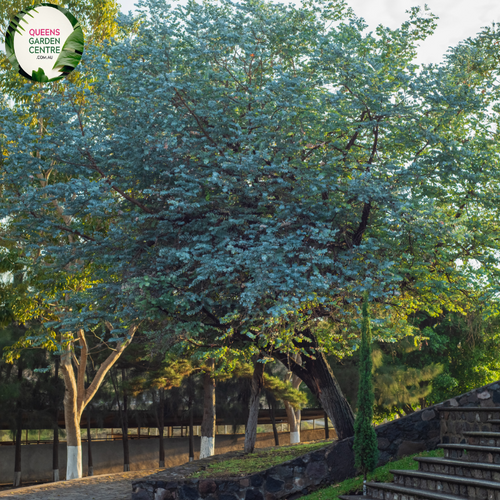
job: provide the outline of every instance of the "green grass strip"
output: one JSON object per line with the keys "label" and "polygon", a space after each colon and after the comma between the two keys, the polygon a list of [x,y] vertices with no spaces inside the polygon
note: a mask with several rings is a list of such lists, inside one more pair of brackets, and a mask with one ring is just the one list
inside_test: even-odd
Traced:
{"label": "green grass strip", "polygon": [[248,454],[240,458],[217,462],[210,465],[203,471],[192,474],[190,477],[196,478],[241,476],[258,472],[267,469],[315,450],[326,446],[332,443],[327,441],[313,443],[282,446],[263,450]]}
{"label": "green grass strip", "polygon": [[[439,450],[427,451],[405,457],[395,461],[391,461],[368,474],[367,481],[393,482],[393,475],[388,470],[418,470],[418,462],[413,460],[414,457],[422,456],[431,457],[444,457],[444,450],[440,449]],[[342,482],[314,492],[301,498],[304,500],[338,500],[340,495],[353,494],[361,494],[363,481],[362,475],[346,480]]]}

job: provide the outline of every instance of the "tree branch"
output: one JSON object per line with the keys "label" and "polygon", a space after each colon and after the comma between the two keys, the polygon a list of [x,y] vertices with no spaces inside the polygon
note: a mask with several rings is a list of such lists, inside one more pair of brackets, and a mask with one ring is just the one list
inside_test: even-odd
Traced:
{"label": "tree branch", "polygon": [[[123,342],[118,343],[117,347],[101,365],[97,373],[92,382],[85,392],[85,397],[83,407],[91,400],[99,388],[105,376],[121,355],[127,346],[131,343],[132,339],[140,324],[140,322],[129,327],[128,334],[129,338]],[[111,326],[112,330],[112,325],[107,321],[107,325]]]}
{"label": "tree branch", "polygon": [[134,198],[128,195],[122,190],[112,183],[111,179],[107,176],[104,173],[97,165],[94,159],[88,150],[86,154],[90,161],[93,167],[110,186],[114,191],[118,193],[124,198],[128,201],[137,206],[147,213],[154,214],[155,212],[151,210]]}
{"label": "tree branch", "polygon": [[369,202],[364,204],[361,220],[357,230],[356,231],[353,236],[353,245],[358,246],[361,244],[362,238],[368,224],[368,221],[371,209],[371,202]]}
{"label": "tree branch", "polygon": [[77,396],[78,400],[77,404],[79,412],[83,411],[83,406],[85,398],[85,376],[87,363],[88,351],[88,347],[84,331],[83,329],[78,329],[78,339],[81,350],[80,358],[80,362],[77,371]]}
{"label": "tree branch", "polygon": [[[54,226],[57,228],[75,235],[87,240],[92,241],[96,241],[93,237],[86,235],[74,230],[71,230],[70,228],[63,226]],[[36,217],[38,217],[32,212],[30,213]]]}
{"label": "tree branch", "polygon": [[272,356],[276,359],[280,361],[283,365],[287,367],[302,380],[306,380],[308,375],[307,370],[294,360],[294,358],[287,354],[277,350],[272,352]]}
{"label": "tree branch", "polygon": [[217,149],[222,156],[226,156],[225,155],[223,151],[219,149],[218,145],[210,136],[206,131],[201,122],[199,118],[184,100],[176,88],[175,91],[182,103],[193,117],[196,121],[200,129],[203,134]]}
{"label": "tree branch", "polygon": [[65,384],[65,397],[64,395],[65,404],[66,406],[69,402],[73,402],[73,410],[76,416],[78,415],[77,410],[77,388],[74,371],[71,360],[72,358],[72,350],[69,342],[68,345],[64,348],[64,352],[61,356],[61,371],[62,371]]}

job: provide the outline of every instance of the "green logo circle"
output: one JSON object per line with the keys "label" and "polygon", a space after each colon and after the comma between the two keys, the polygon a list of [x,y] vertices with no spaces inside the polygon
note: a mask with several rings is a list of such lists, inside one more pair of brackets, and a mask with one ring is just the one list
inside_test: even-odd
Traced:
{"label": "green logo circle", "polygon": [[30,80],[40,82],[56,81],[63,78],[73,71],[80,61],[84,48],[84,38],[82,29],[77,19],[67,10],[57,5],[44,3],[21,10],[10,22],[5,39],[6,53],[8,58],[12,65],[21,75]]}

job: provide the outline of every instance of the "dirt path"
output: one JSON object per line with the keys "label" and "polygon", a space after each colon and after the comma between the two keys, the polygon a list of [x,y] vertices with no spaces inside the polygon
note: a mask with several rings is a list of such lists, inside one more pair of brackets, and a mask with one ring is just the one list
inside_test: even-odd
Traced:
{"label": "dirt path", "polygon": [[68,500],[130,500],[132,492],[132,481],[163,470],[164,469],[154,469],[129,472],[110,474],[82,478],[69,481],[62,481],[55,483],[49,483],[4,491],[0,491],[0,498],[18,499],[27,500],[59,500],[63,499]]}

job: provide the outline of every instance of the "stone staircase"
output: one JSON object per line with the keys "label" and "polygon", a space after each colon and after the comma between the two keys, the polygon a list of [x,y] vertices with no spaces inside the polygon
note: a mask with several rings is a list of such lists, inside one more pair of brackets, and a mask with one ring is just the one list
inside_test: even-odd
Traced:
{"label": "stone staircase", "polygon": [[345,495],[338,498],[345,500],[363,499],[368,500],[463,500],[467,499],[482,500],[500,500],[500,408],[474,407],[440,407],[441,427],[441,444],[437,445],[444,450],[444,458],[428,457],[417,457],[418,469],[414,471],[392,470],[394,477],[393,483],[367,482],[367,496],[357,495]]}

